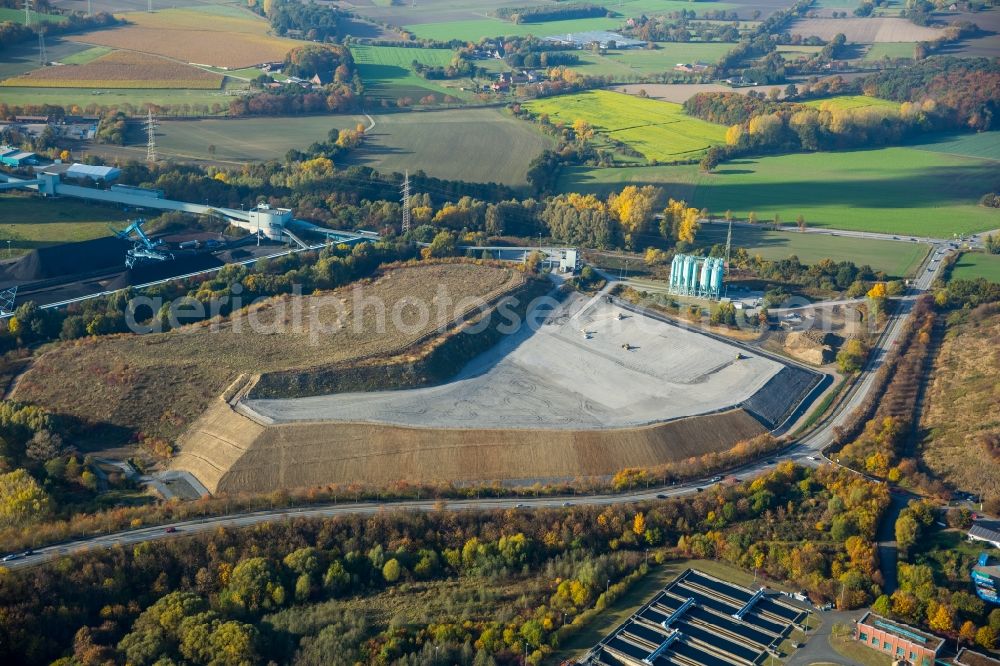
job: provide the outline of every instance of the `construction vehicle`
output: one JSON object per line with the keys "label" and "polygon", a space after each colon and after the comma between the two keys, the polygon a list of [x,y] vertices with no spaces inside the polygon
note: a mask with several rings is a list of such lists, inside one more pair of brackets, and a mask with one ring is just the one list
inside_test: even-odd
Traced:
{"label": "construction vehicle", "polygon": [[159,239],[153,240],[143,232],[142,225],[146,223],[142,218],[130,222],[129,226],[121,230],[111,227],[112,232],[119,238],[126,241],[130,241],[134,244],[126,253],[125,263],[127,268],[131,269],[138,263],[174,260],[174,255],[162,249],[163,241]]}

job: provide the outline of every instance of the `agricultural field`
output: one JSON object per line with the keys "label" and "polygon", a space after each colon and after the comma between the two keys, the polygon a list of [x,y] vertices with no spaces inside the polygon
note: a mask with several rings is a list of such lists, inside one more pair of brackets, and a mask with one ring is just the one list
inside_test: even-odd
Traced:
{"label": "agricultural field", "polygon": [[[963,313],[959,320],[950,324],[931,371],[920,422],[920,432],[923,438],[920,448],[922,463],[937,476],[957,490],[984,495],[987,500],[1000,497],[1000,467],[997,463],[997,449],[989,443],[995,442],[1000,434],[1000,424],[997,420],[1000,399],[995,380],[1000,372],[1000,349],[995,342],[1000,336],[1000,314]],[[1000,280],[1000,259],[993,269],[994,279]],[[975,460],[982,464],[968,464]]]}
{"label": "agricultural field", "polygon": [[[5,47],[0,62],[0,80],[21,75],[39,68],[40,64],[40,56],[37,42],[28,41]],[[47,40],[46,47],[49,62],[64,62],[69,58],[87,51],[91,47],[61,38],[54,37]]]}
{"label": "agricultural field", "polygon": [[16,256],[41,247],[63,243],[83,241],[110,235],[109,225],[126,219],[125,213],[114,207],[106,207],[73,200],[64,200],[57,204],[32,196],[0,194],[0,209],[3,213],[0,225],[0,256],[7,257],[8,249],[7,241],[10,241],[10,256]]}
{"label": "agricultural field", "polygon": [[914,58],[916,42],[885,42],[873,44],[871,46],[865,54],[863,60],[868,62],[880,60],[884,58]]}
{"label": "agricultural field", "polygon": [[591,76],[609,76],[618,81],[628,81],[669,72],[679,63],[698,63],[715,64],[736,44],[715,42],[709,43],[689,42],[687,43],[658,43],[656,49],[633,49],[610,51],[605,55],[584,51],[579,51],[580,63],[571,67],[574,71]]}
{"label": "agricultural field", "polygon": [[583,93],[526,102],[525,107],[537,116],[547,115],[552,123],[561,122],[570,125],[578,119],[586,120],[601,134],[627,144],[650,160],[669,161],[697,157],[709,147],[723,143],[726,128],[685,115],[679,104],[641,98],[608,91],[592,91]]}
{"label": "agricultural field", "polygon": [[147,105],[170,105],[174,107],[185,104],[205,107],[206,116],[213,105],[219,104],[219,114],[224,114],[231,98],[230,92],[247,88],[247,83],[226,78],[222,89],[108,88],[70,88],[2,87],[0,94],[2,101],[12,105],[39,104],[51,104],[65,106],[75,105],[85,110],[88,106],[116,107],[130,113],[143,113]]}
{"label": "agricultural field", "polygon": [[990,281],[1000,283],[1000,255],[994,255],[982,253],[963,253],[954,266],[951,275],[951,280],[984,278]]}
{"label": "agricultural field", "polygon": [[701,84],[678,84],[634,83],[613,87],[615,91],[627,94],[645,96],[649,98],[681,104],[699,93],[735,92],[741,94],[746,94],[757,89],[751,87],[735,88],[720,84],[709,83]]}
{"label": "agricultural field", "polygon": [[58,62],[62,65],[84,65],[99,59],[112,53],[115,53],[114,49],[99,46],[93,47],[89,47],[86,45],[80,45],[85,49],[59,59]]}
{"label": "agricultural field", "polygon": [[819,109],[840,110],[852,110],[862,108],[882,108],[899,109],[899,103],[878,98],[861,95],[846,95],[827,98],[815,99],[804,102],[805,105],[811,107]]}
{"label": "agricultural field", "polygon": [[816,36],[828,42],[838,34],[844,34],[848,43],[870,44],[890,42],[912,42],[933,40],[942,33],[941,29],[919,26],[904,18],[866,18],[829,19],[821,18],[798,19],[787,29],[794,34],[800,34],[805,37]]}
{"label": "agricultural field", "polygon": [[[0,8],[0,22],[11,22],[19,24],[24,24],[25,20],[25,12],[21,9],[7,8]],[[39,22],[54,23],[61,23],[66,21],[65,17],[55,14],[44,13],[31,10],[30,15],[31,22],[33,25]]]}
{"label": "agricultural field", "polygon": [[986,160],[1000,161],[1000,130],[989,131],[989,132],[949,134],[939,134],[921,138],[920,143],[910,144],[913,148],[953,155],[985,159]]}
{"label": "agricultural field", "polygon": [[[499,0],[448,2],[444,0],[427,0],[415,6],[404,2],[398,5],[382,2],[352,2],[347,5],[350,10],[361,16],[395,26],[417,37],[445,41],[455,40],[472,41],[504,35],[533,35],[541,37],[572,32],[618,29],[627,18],[691,9],[691,5],[681,0],[621,0],[615,2],[613,8],[617,16],[517,24],[497,18],[492,14],[500,6],[519,6],[516,2]],[[740,9],[740,2],[705,2],[698,5],[697,12]]]}
{"label": "agricultural field", "polygon": [[[176,436],[241,373],[255,373],[301,368],[385,353],[405,347],[439,325],[436,317],[422,327],[389,326],[383,331],[376,331],[377,308],[359,310],[357,325],[333,327],[341,313],[333,306],[314,311],[315,303],[309,304],[301,324],[288,325],[282,335],[269,335],[278,317],[284,317],[291,296],[267,300],[255,314],[265,330],[252,329],[245,316],[238,331],[227,321],[217,332],[202,324],[164,334],[94,338],[67,344],[56,344],[40,355],[22,378],[16,391],[17,399],[29,401],[88,422],[168,437]],[[386,304],[387,309],[406,297],[436,307],[442,284],[454,302],[501,292],[521,283],[523,276],[515,270],[461,264],[427,265],[390,272],[365,288],[366,296]],[[340,291],[348,303],[353,285]],[[322,326],[324,333],[317,336],[311,326]]]}
{"label": "agricultural field", "polygon": [[272,36],[266,21],[249,12],[230,6],[207,5],[202,7],[183,9],[169,9],[148,13],[134,13],[129,15],[129,25],[103,30],[96,30],[75,35],[74,39],[84,43],[163,56],[184,62],[230,68],[242,68],[265,62],[282,60],[287,52],[302,43]]}
{"label": "agricultural field", "polygon": [[[981,195],[1000,188],[1000,175],[995,162],[902,147],[865,151],[801,154],[736,160],[722,164],[713,174],[702,174],[696,165],[668,166],[628,170],[624,176],[640,184],[648,183],[664,187],[668,194],[720,214],[728,209],[740,220],[753,210],[760,220],[771,220],[777,212],[785,223],[792,223],[800,213],[810,226],[944,237],[950,237],[954,233],[972,233],[1000,227],[1000,212],[977,205]],[[560,184],[561,190],[598,189],[618,179],[613,173],[619,169],[569,169]]]}
{"label": "agricultural field", "polygon": [[[208,119],[192,121],[176,120],[162,120],[157,131],[157,149],[165,156],[203,160],[212,159],[221,161],[247,162],[280,159],[292,148],[303,148],[314,142],[326,140],[329,130],[354,128],[358,123],[369,124],[364,116],[344,115],[306,116],[293,119],[252,118],[230,119]],[[214,146],[215,150],[210,153],[209,146]]]}
{"label": "agricultural field", "polygon": [[[407,97],[416,102],[428,95],[435,95],[439,102],[446,96],[465,97],[458,81],[435,81],[422,78],[413,71],[412,65],[413,61],[432,67],[443,67],[450,64],[454,55],[453,50],[358,45],[354,45],[351,50],[366,89],[366,94],[378,99],[399,99]],[[470,80],[467,87],[473,87]]]}
{"label": "agricultural field", "polygon": [[[929,246],[916,243],[855,238],[825,234],[803,233],[796,231],[778,231],[734,225],[732,241],[734,246],[745,248],[752,256],[757,255],[769,260],[780,260],[795,255],[805,264],[812,264],[823,259],[832,259],[836,261],[851,261],[860,266],[866,264],[893,277],[901,278],[914,275],[929,250]],[[703,225],[696,238],[697,246],[706,248],[726,242],[727,226],[723,224]]]}
{"label": "agricultural field", "polygon": [[143,88],[220,89],[224,80],[223,76],[165,58],[135,52],[113,51],[81,65],[68,64],[37,69],[25,75],[1,82],[3,86],[64,88]]}
{"label": "agricultural field", "polygon": [[[422,170],[430,176],[474,182],[498,182],[514,186],[525,185],[529,162],[553,141],[531,125],[516,119],[497,109],[474,109],[397,113],[374,115],[375,127],[367,133],[364,145],[347,156],[347,164],[364,165],[389,173]],[[369,125],[367,117],[356,115],[326,115],[281,119],[270,118],[212,119],[193,121],[161,121],[157,140],[159,153],[180,158],[241,162],[282,158],[290,148],[303,148],[315,141],[324,140],[331,128],[353,128],[358,124]],[[144,145],[135,148],[137,158],[145,150]],[[207,149],[215,145],[214,155]]]}
{"label": "agricultural field", "polygon": [[365,147],[349,156],[349,163],[370,166],[385,173],[422,170],[430,176],[446,179],[458,179],[473,182],[496,182],[514,186],[525,185],[528,166],[531,160],[552,144],[552,140],[532,126],[495,109],[467,109],[426,112],[385,114],[374,117],[376,125],[373,131],[367,134]]}

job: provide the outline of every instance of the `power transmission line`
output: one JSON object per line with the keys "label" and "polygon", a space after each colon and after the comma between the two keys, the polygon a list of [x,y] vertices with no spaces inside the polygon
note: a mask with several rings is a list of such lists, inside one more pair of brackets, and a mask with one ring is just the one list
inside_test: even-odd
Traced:
{"label": "power transmission line", "polygon": [[39,30],[38,34],[39,42],[39,64],[43,66],[47,65],[48,61],[44,35],[45,30],[43,25],[39,25]]}
{"label": "power transmission line", "polygon": [[157,155],[155,141],[155,130],[158,125],[152,114],[152,108],[148,107],[147,118],[144,124],[147,134],[147,162],[151,164],[157,162]]}
{"label": "power transmission line", "polygon": [[725,267],[726,273],[728,276],[729,270],[731,245],[732,237],[732,219],[729,219],[728,224],[727,238],[726,242],[725,257]]}
{"label": "power transmission line", "polygon": [[411,194],[408,170],[406,170],[404,177],[404,182],[402,188],[402,200],[403,208],[402,231],[404,234],[411,230],[411,215],[410,202]]}

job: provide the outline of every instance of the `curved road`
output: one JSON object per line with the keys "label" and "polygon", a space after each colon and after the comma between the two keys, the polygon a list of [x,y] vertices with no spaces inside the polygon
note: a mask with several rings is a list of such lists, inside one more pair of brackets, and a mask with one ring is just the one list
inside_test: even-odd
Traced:
{"label": "curved road", "polygon": [[[616,494],[535,498],[441,500],[346,503],[209,517],[79,539],[38,549],[31,555],[7,562],[2,565],[13,570],[30,567],[64,556],[99,548],[108,548],[207,532],[221,527],[236,528],[298,517],[326,517],[355,514],[368,515],[387,510],[408,511],[516,509],[555,508],[573,505],[598,505],[623,504],[692,494],[713,482],[706,478],[681,484]],[[864,400],[872,388],[876,372],[884,362],[887,352],[899,339],[909,312],[910,299],[904,299],[898,311],[892,316],[873,351],[860,379],[856,381],[836,410],[821,421],[817,428],[770,459],[755,462],[730,471],[743,477],[756,475],[771,469],[778,460],[790,460],[802,465],[817,466],[828,461],[821,451],[833,441],[833,428],[844,423],[848,417]],[[910,291],[910,295],[927,290],[932,284],[949,249],[945,241],[936,241]]]}

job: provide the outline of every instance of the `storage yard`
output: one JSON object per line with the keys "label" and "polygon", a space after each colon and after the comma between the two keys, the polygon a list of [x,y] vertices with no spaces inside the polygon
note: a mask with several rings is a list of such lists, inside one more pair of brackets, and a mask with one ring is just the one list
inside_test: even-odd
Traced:
{"label": "storage yard", "polygon": [[809,613],[769,593],[763,588],[755,591],[727,582],[693,569],[688,569],[596,646],[582,663],[592,666],[712,666],[751,665],[765,662],[795,626],[803,623]]}

